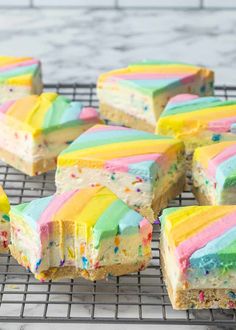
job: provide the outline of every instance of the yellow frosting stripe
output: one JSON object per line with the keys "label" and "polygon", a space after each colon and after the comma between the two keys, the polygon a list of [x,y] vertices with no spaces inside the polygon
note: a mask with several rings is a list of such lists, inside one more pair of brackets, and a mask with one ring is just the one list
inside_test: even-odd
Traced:
{"label": "yellow frosting stripe", "polygon": [[[201,68],[197,67],[180,65],[174,64],[169,64],[167,65],[132,65],[126,68],[119,69],[108,72],[101,75],[102,77],[106,76],[107,77],[112,76],[116,74],[127,74],[131,73],[132,74],[141,72],[158,73],[171,73],[175,74],[180,73],[189,73],[193,72],[193,73],[201,70]],[[207,71],[204,68],[203,72]]]}
{"label": "yellow frosting stripe", "polygon": [[114,201],[118,200],[118,197],[114,194],[110,192],[107,188],[101,188],[96,195],[92,196],[92,197],[84,207],[80,213],[76,216],[78,235],[83,237],[87,240],[91,236],[92,232],[92,228],[96,223],[97,221],[105,211]]}
{"label": "yellow frosting stripe", "polygon": [[53,101],[57,98],[57,94],[55,93],[44,93],[39,96],[38,96],[36,104],[34,106],[28,114],[26,118],[25,117],[25,122],[35,128],[35,130],[41,130],[43,126],[43,122],[46,114],[48,110],[51,106]]}
{"label": "yellow frosting stripe", "polygon": [[215,157],[219,154],[226,148],[232,146],[230,145],[235,145],[235,141],[226,141],[220,143],[208,146],[197,148],[194,153],[193,160],[196,162],[200,162],[203,167],[207,168],[208,166],[209,160],[210,160]]}
{"label": "yellow frosting stripe", "polygon": [[137,72],[147,72],[152,73],[150,72],[156,73],[154,72],[163,73],[171,73],[175,74],[179,73],[183,74],[184,73],[193,73],[201,70],[201,68],[196,68],[198,67],[179,65],[169,64],[167,65],[162,65],[164,66],[158,65],[133,65],[128,68],[128,71],[131,71],[132,73]]}
{"label": "yellow frosting stripe", "polygon": [[10,205],[7,197],[1,185],[0,188],[0,211],[4,213],[8,214],[10,210]]}
{"label": "yellow frosting stripe", "polygon": [[31,111],[34,106],[36,101],[37,101],[38,96],[34,95],[29,95],[31,96],[28,96],[18,100],[8,109],[7,114],[8,117],[14,117],[14,119],[18,119],[18,120],[23,122]]}
{"label": "yellow frosting stripe", "polygon": [[[189,215],[189,210],[184,211],[180,213],[178,212],[174,212],[168,216],[169,221],[170,225],[165,228],[167,235],[174,245],[174,246],[178,246],[182,242],[195,235],[203,229],[206,226],[216,221],[221,217],[229,213],[229,206],[222,206],[218,208],[214,206],[207,206],[203,208],[205,209],[200,208],[192,209],[192,213],[191,211]],[[232,206],[232,212],[236,210],[236,206]]]}
{"label": "yellow frosting stripe", "polygon": [[32,74],[25,74],[23,75],[22,75],[14,77],[9,77],[7,80],[9,84],[14,85],[24,85],[28,86],[32,85],[32,83],[33,79]]}
{"label": "yellow frosting stripe", "polygon": [[[173,117],[171,116],[160,118],[158,122],[158,126],[156,128],[156,134],[160,134],[164,135],[173,134],[178,138],[182,136],[187,134],[191,135],[195,132],[194,131],[198,132],[199,128],[199,126],[198,122],[193,119],[191,119],[191,117],[183,119],[184,118],[180,119],[177,115],[174,119],[174,124],[173,121]],[[202,129],[206,127],[207,127],[207,123],[203,124],[205,125],[201,124]],[[185,128],[187,127],[188,129]]]}
{"label": "yellow frosting stripe", "polygon": [[191,207],[186,207],[180,208],[172,214],[169,214],[168,217],[168,222],[165,223],[165,229],[166,233],[172,232],[177,225],[181,222],[184,221],[184,218],[189,216],[196,215],[196,213],[199,213],[199,208],[196,206],[189,206]]}
{"label": "yellow frosting stripe", "polygon": [[14,101],[9,104],[6,104],[6,108],[2,112],[4,119],[9,126],[17,130],[30,132],[34,137],[42,133],[47,135],[49,144],[52,138],[53,131],[61,132],[62,135],[66,133],[68,137],[64,136],[65,142],[74,140],[75,136],[79,135],[88,128],[99,122],[99,115],[95,108],[84,107],[80,102],[73,102],[63,96],[59,95],[56,93],[43,93],[40,95],[28,95]]}
{"label": "yellow frosting stripe", "polygon": [[4,66],[18,63],[23,63],[21,62],[27,61],[33,59],[30,57],[19,57],[15,58],[17,57],[4,56],[0,56],[0,66]]}
{"label": "yellow frosting stripe", "polygon": [[[58,159],[58,166],[70,166],[78,163],[77,161],[81,158],[87,157],[87,160],[93,160],[93,157],[101,160],[97,163],[102,166],[104,161],[115,158],[119,158],[131,156],[148,154],[155,153],[162,153],[167,151],[168,147],[170,147],[170,140],[142,140],[138,141],[131,141],[127,143],[117,143],[88,148],[74,151],[63,154],[60,155]],[[177,148],[181,146],[181,144],[176,144]]]}
{"label": "yellow frosting stripe", "polygon": [[[209,111],[209,109],[208,108],[204,108],[200,110],[194,111],[194,118],[198,118],[200,120],[206,120],[206,122],[223,118],[228,118],[233,116],[231,115],[235,115],[236,111],[235,105],[229,105],[231,106],[223,107],[214,107],[214,111]],[[173,117],[177,120],[179,121],[187,119],[191,122],[192,113],[186,112],[185,113],[181,113],[175,116],[170,115],[162,118],[166,120],[169,119],[173,120]]]}
{"label": "yellow frosting stripe", "polygon": [[55,221],[59,221],[67,219],[71,220],[74,216],[75,212],[78,214],[81,212],[84,207],[95,194],[100,190],[101,190],[101,187],[95,187],[92,189],[84,189],[82,194],[79,189],[59,210],[55,215],[53,219]]}

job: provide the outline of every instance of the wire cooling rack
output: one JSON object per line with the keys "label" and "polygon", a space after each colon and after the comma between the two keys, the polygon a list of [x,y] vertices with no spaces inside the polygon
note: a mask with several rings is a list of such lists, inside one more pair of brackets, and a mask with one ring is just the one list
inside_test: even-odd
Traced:
{"label": "wire cooling rack", "polygon": [[[153,258],[149,267],[144,271],[119,277],[110,277],[106,281],[90,282],[83,279],[67,280],[56,282],[52,281],[41,283],[33,278],[32,274],[19,265],[10,255],[0,255],[0,322],[65,322],[69,323],[78,322],[123,323],[151,324],[204,325],[221,326],[227,329],[236,327],[236,314],[235,310],[174,311],[171,306],[163,279],[160,267],[159,246],[159,229],[157,225],[154,229],[152,246]],[[33,178],[28,177],[12,168],[0,163],[0,180],[13,205],[51,194],[55,191],[53,172]],[[61,84],[55,85],[49,84],[44,86],[46,91],[55,91],[72,99],[81,101],[86,105],[92,105],[96,107],[98,103],[96,98],[95,85],[73,84],[69,85]],[[236,87],[221,86],[216,88],[216,95],[226,98],[236,98]],[[195,205],[195,200],[189,192],[185,192],[174,201],[170,205]]]}

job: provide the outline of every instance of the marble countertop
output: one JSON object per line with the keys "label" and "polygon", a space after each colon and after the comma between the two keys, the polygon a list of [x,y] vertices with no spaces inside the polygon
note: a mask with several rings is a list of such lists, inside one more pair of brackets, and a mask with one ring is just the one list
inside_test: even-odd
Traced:
{"label": "marble countertop", "polygon": [[[216,72],[216,84],[236,84],[236,22],[236,11],[205,11],[191,10],[187,11],[159,10],[125,10],[59,9],[53,9],[22,9],[0,10],[0,54],[18,56],[33,56],[41,59],[43,64],[44,81],[48,83],[63,82],[81,82],[86,83],[95,82],[99,74],[108,70],[125,66],[130,62],[145,59],[163,59],[186,62],[208,66]],[[7,323],[0,325],[1,330],[27,329],[31,330],[42,329],[79,329],[83,330],[92,329],[102,330],[110,329],[111,325],[103,325],[75,324],[71,325],[13,324]],[[137,329],[147,330],[158,329],[180,329],[180,326],[163,326],[112,325],[113,330],[124,329],[132,330]],[[206,327],[187,326],[182,329],[206,329]]]}
{"label": "marble countertop", "polygon": [[0,53],[10,55],[31,55],[39,58],[43,61],[44,82],[95,82],[98,75],[105,71],[124,66],[133,61],[144,59],[163,59],[186,62],[208,66],[216,71],[216,83],[221,84],[236,84],[236,38],[236,11],[219,10],[211,11],[190,10],[186,11],[156,10],[118,10],[102,9],[98,10],[86,9],[53,9],[0,10],[1,19],[0,24]]}

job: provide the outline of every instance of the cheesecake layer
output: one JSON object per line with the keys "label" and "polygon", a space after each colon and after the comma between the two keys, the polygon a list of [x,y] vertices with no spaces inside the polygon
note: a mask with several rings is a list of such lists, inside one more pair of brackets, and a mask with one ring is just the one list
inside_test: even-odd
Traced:
{"label": "cheesecake layer", "polygon": [[43,88],[42,77],[41,64],[39,60],[33,58],[27,57],[14,57],[0,56],[0,104],[10,100],[15,100],[22,97],[33,94],[40,94]]}
{"label": "cheesecake layer", "polygon": [[195,148],[226,141],[235,141],[235,135],[231,128],[236,119],[236,102],[231,100],[227,101],[223,101],[216,97],[198,97],[197,95],[183,94],[175,97],[170,100],[162,114],[157,124],[156,133],[177,138],[183,141],[185,145],[187,155],[192,155]]}
{"label": "cheesecake layer", "polygon": [[161,248],[162,268],[169,295],[174,309],[200,308],[235,308],[234,296],[236,291],[235,281],[236,277],[235,249],[236,243],[236,206],[191,206],[189,207],[172,208],[164,210],[161,220]]}
{"label": "cheesecake layer", "polygon": [[56,164],[57,155],[71,143],[78,136],[94,124],[100,122],[96,109],[83,107],[81,103],[77,102],[72,102],[64,97],[53,93],[45,93],[39,96],[34,95],[26,97],[16,101],[9,101],[0,106],[0,140],[1,148],[0,153],[1,159],[18,169],[29,175],[36,175],[51,169],[55,168]]}
{"label": "cheesecake layer", "polygon": [[[111,71],[103,74],[99,77],[97,85],[97,91],[100,104],[100,110],[104,117],[119,124],[138,129],[142,127],[142,123],[144,124],[142,129],[154,132],[155,128],[156,122],[170,97],[186,92],[195,93],[202,96],[213,94],[213,72],[207,69],[186,64],[160,61],[143,61],[143,62],[131,64],[126,68]],[[130,119],[135,118],[135,120]]]}
{"label": "cheesecake layer", "polygon": [[72,191],[40,199],[13,207],[11,211],[11,251],[19,263],[30,269],[38,279],[42,280],[55,278],[84,276],[93,280],[107,277],[110,268],[115,275],[131,271],[137,271],[146,266],[151,256],[151,248],[152,226],[140,215],[132,210],[107,188],[100,187]]}
{"label": "cheesecake layer", "polygon": [[233,141],[229,142],[223,142],[216,145],[209,146],[196,149],[193,160],[193,180],[195,193],[200,203],[204,202],[213,205],[227,205],[236,204],[236,142]]}
{"label": "cheesecake layer", "polygon": [[[145,209],[151,214],[150,222],[154,221],[160,209],[157,205],[164,205],[164,200],[168,201],[171,198],[182,192],[185,173],[185,164],[183,144],[181,142],[149,133],[117,126],[111,126],[97,125],[88,130],[77,139],[66,149],[59,155],[56,176],[56,186],[59,193],[73,189],[89,186],[97,186],[104,185],[116,193],[119,198],[120,198],[131,207],[140,212]],[[144,216],[148,216],[145,212]]]}

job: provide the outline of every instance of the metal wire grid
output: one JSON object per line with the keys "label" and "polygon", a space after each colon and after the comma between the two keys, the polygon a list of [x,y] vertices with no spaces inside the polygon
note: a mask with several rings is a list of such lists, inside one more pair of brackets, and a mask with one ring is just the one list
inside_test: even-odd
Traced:
{"label": "metal wire grid", "polygon": [[[160,267],[159,246],[159,228],[155,225],[152,244],[153,258],[149,267],[144,271],[119,277],[110,277],[107,281],[90,282],[83,279],[67,280],[56,282],[52,281],[41,283],[33,278],[31,273],[22,267],[9,255],[0,254],[0,322],[84,322],[162,324],[189,324],[226,326],[228,328],[236,325],[236,310],[174,311],[171,306],[163,279]],[[30,178],[8,166],[0,163],[0,180],[12,203],[16,204],[51,194],[55,191],[53,172],[34,178]],[[73,99],[81,101],[86,105],[98,106],[95,91],[95,85],[75,84],[68,85],[62,84],[47,84],[44,89],[50,91],[56,91]],[[236,98],[236,87],[218,86],[215,94],[226,98]],[[191,205],[195,203],[193,196],[186,191],[170,205]]]}

